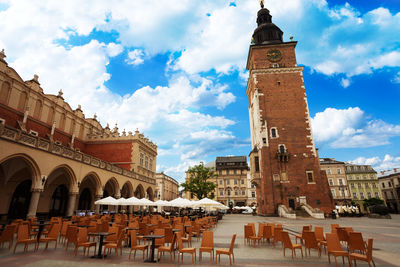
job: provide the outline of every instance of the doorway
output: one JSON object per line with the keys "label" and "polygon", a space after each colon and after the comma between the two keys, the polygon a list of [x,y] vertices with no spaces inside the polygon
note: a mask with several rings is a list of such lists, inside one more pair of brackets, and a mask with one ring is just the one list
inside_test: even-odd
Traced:
{"label": "doorway", "polygon": [[51,206],[49,214],[51,217],[56,216],[64,216],[66,212],[68,197],[68,190],[66,186],[64,185],[59,185],[55,190],[52,196],[51,202]]}
{"label": "doorway", "polygon": [[18,185],[13,194],[10,204],[8,214],[8,218],[11,219],[25,219],[28,213],[31,196],[31,191],[32,181],[30,180],[25,180]]}

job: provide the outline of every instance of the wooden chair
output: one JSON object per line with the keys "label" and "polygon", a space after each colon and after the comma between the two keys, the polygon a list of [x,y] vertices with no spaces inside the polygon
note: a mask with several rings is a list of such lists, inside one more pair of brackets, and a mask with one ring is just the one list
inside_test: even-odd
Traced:
{"label": "wooden chair", "polygon": [[317,226],[313,229],[315,229],[315,235],[317,240],[321,247],[324,247],[324,251],[326,255],[326,250],[327,244],[326,240],[324,236],[323,229],[323,227],[319,227]]}
{"label": "wooden chair", "polygon": [[277,242],[281,242],[282,244],[282,240],[281,233],[283,230],[282,228],[275,228],[274,232],[273,245],[275,247]]}
{"label": "wooden chair", "polygon": [[220,258],[221,254],[227,255],[229,256],[230,264],[231,265],[232,265],[231,256],[231,254],[233,259],[233,263],[235,262],[233,250],[234,246],[234,243],[236,238],[236,234],[235,233],[232,237],[231,243],[229,249],[217,249],[216,252],[216,264],[217,262],[217,257],[218,259],[218,263],[220,263]]}
{"label": "wooden chair", "polygon": [[[255,231],[252,233],[254,234],[249,237],[250,241],[254,241],[253,242],[255,246],[256,241],[257,241],[259,245],[261,240],[262,240],[263,230],[263,223],[262,225],[260,222],[259,227],[257,235],[256,235]],[[252,225],[252,229],[254,229],[253,227]]]}
{"label": "wooden chair", "polygon": [[66,250],[67,250],[70,243],[76,245],[77,241],[77,236],[78,230],[77,226],[71,225],[67,228],[67,232],[66,237],[67,238],[66,245]]}
{"label": "wooden chair", "polygon": [[0,243],[2,248],[5,242],[8,242],[9,244],[9,248],[10,250],[13,243],[15,230],[16,229],[16,225],[13,225],[9,224],[11,225],[6,225],[5,229],[3,231],[0,236]]}
{"label": "wooden chair", "polygon": [[172,264],[172,253],[174,256],[174,262],[175,260],[175,249],[174,249],[176,241],[176,235],[173,235],[172,239],[170,243],[170,246],[161,246],[157,248],[157,257],[158,261],[160,260],[160,256],[164,254],[164,252],[169,252],[170,254],[170,261]]}
{"label": "wooden chair", "polygon": [[165,235],[165,243],[171,244],[172,240],[174,239],[174,235],[172,231],[172,227],[166,227],[165,229],[164,227]]}
{"label": "wooden chair", "polygon": [[143,255],[143,261],[145,256],[145,254],[144,256],[146,250],[146,255],[148,255],[148,245],[146,244],[142,245],[138,245],[137,238],[137,232],[134,230],[133,229],[130,233],[131,241],[131,247],[129,255],[129,260],[131,256],[131,253],[134,249],[134,258],[135,260],[136,252],[137,250],[141,250]]}
{"label": "wooden chair", "polygon": [[337,231],[338,226],[339,228],[339,224],[331,224],[331,233],[336,233]]}
{"label": "wooden chair", "polygon": [[84,248],[84,255],[86,251],[87,248],[88,250],[87,255],[89,255],[89,253],[90,247],[94,246],[94,253],[95,255],[97,244],[94,242],[88,242],[87,230],[88,229],[83,227],[78,229],[78,233],[77,242],[75,243],[75,247],[74,252],[76,257],[79,246]]}
{"label": "wooden chair", "polygon": [[246,243],[246,240],[249,245],[251,243],[250,236],[252,236],[253,232],[252,231],[252,227],[249,225],[245,225],[244,228],[244,243]]}
{"label": "wooden chair", "polygon": [[61,228],[60,235],[60,242],[65,243],[67,236],[67,232],[68,228],[72,223],[69,221],[64,221]]}
{"label": "wooden chair", "polygon": [[211,231],[204,231],[203,234],[200,248],[199,249],[199,261],[201,261],[202,257],[202,252],[206,252],[210,253],[210,263],[213,259],[214,261],[214,251],[213,232]]}
{"label": "wooden chair", "polygon": [[338,266],[336,257],[341,256],[344,264],[344,257],[347,257],[349,262],[349,266],[351,266],[350,258],[348,252],[343,250],[343,249],[337,236],[337,234],[333,233],[327,233],[326,235],[328,254],[328,260],[330,264],[330,255],[332,254],[335,258],[336,267]]}
{"label": "wooden chair", "polygon": [[108,242],[108,243],[104,245],[103,253],[103,257],[104,259],[105,251],[107,248],[108,250],[107,254],[110,254],[111,250],[114,249],[117,256],[118,256],[118,249],[120,249],[120,255],[122,255],[122,242],[124,235],[123,231],[120,231],[116,240],[114,241],[116,242]]}
{"label": "wooden chair", "polygon": [[295,241],[297,245],[297,241],[299,238],[302,245],[303,243],[304,238],[303,237],[304,231],[311,231],[310,226],[311,225],[305,225],[307,226],[303,226],[302,231],[302,233],[298,235],[297,236],[296,234]]}
{"label": "wooden chair", "polygon": [[291,249],[292,253],[292,258],[293,260],[293,255],[296,255],[295,249],[300,249],[302,255],[302,259],[303,257],[302,246],[299,244],[292,244],[291,240],[287,231],[281,231],[281,234],[283,246],[283,254],[285,257],[285,252],[286,248],[287,248]]}
{"label": "wooden chair", "polygon": [[361,232],[350,232],[349,235],[348,244],[349,252],[352,253],[356,251],[360,253],[361,254],[366,254],[366,243],[363,239]]}
{"label": "wooden chair", "polygon": [[49,242],[54,241],[55,243],[55,250],[57,247],[58,236],[60,231],[61,226],[59,223],[55,223],[51,229],[47,237],[42,237],[39,239],[39,243],[38,245],[43,242],[47,243],[46,244],[45,249],[49,248],[48,247]]}
{"label": "wooden chair", "polygon": [[348,237],[349,239],[348,231],[344,228],[337,228],[337,234],[340,242],[344,244],[344,245],[348,247]]}
{"label": "wooden chair", "polygon": [[351,261],[354,261],[355,266],[357,266],[356,263],[357,260],[365,261],[368,262],[369,266],[371,267],[371,266],[370,262],[372,261],[374,267],[375,267],[375,264],[372,257],[373,243],[373,239],[368,239],[368,242],[366,254],[351,253],[349,256]]}
{"label": "wooden chair", "polygon": [[14,253],[15,253],[17,245],[23,243],[25,244],[24,248],[24,252],[26,252],[29,244],[35,244],[35,252],[37,249],[37,239],[35,238],[30,239],[29,236],[28,224],[20,224],[17,231],[17,238],[16,243],[14,249]]}
{"label": "wooden chair", "polygon": [[[178,245],[178,263],[180,262],[179,257],[181,254],[182,261],[183,263],[183,255],[184,253],[191,254],[192,256],[192,263],[193,265],[196,261],[196,248],[190,248],[192,247],[186,248],[184,248],[183,245],[182,238],[182,234],[181,232],[177,232],[176,235],[177,235]],[[194,254],[194,258],[193,256]]]}
{"label": "wooden chair", "polygon": [[316,249],[318,252],[318,256],[320,259],[321,255],[321,248],[317,240],[314,232],[309,231],[305,231],[303,234],[304,243],[305,247],[305,254],[307,257],[307,248],[310,256],[310,250],[312,249]]}
{"label": "wooden chair", "polygon": [[186,237],[182,237],[182,242],[184,242],[188,243],[188,247],[189,247],[193,244],[191,243],[192,233],[192,228],[194,227],[189,227],[189,231]]}
{"label": "wooden chair", "polygon": [[108,233],[114,233],[111,235],[106,236],[106,238],[104,242],[104,244],[110,243],[114,243],[117,242],[118,236],[119,238],[119,233],[120,231],[118,226],[113,226],[109,227],[109,229]]}
{"label": "wooden chair", "polygon": [[264,225],[263,230],[263,234],[262,239],[264,240],[266,239],[270,244],[270,241],[273,237],[272,226],[270,225]]}
{"label": "wooden chair", "polygon": [[[157,248],[161,246],[164,246],[165,242],[165,238],[166,237],[162,238],[159,238],[155,240],[155,247]],[[154,235],[163,235],[165,236],[165,231],[166,230],[158,228],[154,230]]]}

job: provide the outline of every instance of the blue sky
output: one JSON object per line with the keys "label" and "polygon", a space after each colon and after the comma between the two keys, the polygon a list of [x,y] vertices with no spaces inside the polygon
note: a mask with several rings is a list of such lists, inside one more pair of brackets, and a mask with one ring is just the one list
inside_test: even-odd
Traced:
{"label": "blue sky", "polygon": [[[45,93],[56,93],[61,88],[67,101],[74,109],[80,103],[87,118],[96,114],[102,125],[118,123],[119,130],[133,131],[137,128],[158,145],[157,169],[181,181],[188,166],[214,160],[216,156],[247,155],[251,149],[246,90],[247,73],[245,67],[251,36],[256,26],[256,14],[259,8],[258,1],[243,0],[221,1],[203,0],[71,1],[64,3],[57,1],[0,0],[0,49],[5,48],[8,63],[27,81],[37,74]],[[265,5],[271,11],[273,22],[283,30],[285,42],[292,36],[298,43],[296,50],[298,64],[305,66],[304,77],[315,141],[321,157],[329,157],[361,164],[372,164],[375,169],[384,170],[400,166],[400,125],[398,105],[400,94],[400,2],[391,0],[326,1],[322,0],[268,0]]]}

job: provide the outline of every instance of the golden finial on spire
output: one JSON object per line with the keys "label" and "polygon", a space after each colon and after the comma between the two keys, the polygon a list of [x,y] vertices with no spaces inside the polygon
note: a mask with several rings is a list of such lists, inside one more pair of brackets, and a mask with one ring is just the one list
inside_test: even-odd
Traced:
{"label": "golden finial on spire", "polygon": [[260,4],[261,8],[264,8],[264,0],[260,0]]}

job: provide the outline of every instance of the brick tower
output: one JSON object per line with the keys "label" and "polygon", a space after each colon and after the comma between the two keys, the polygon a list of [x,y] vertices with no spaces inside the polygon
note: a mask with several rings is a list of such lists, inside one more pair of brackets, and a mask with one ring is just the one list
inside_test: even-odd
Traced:
{"label": "brick tower", "polygon": [[252,149],[250,153],[251,175],[252,183],[256,185],[257,191],[258,213],[268,215],[277,214],[278,206],[282,204],[293,209],[297,208],[302,204],[307,204],[314,208],[318,208],[327,214],[333,209],[333,202],[325,172],[320,170],[318,153],[314,145],[302,72],[304,67],[297,67],[295,49],[297,41],[283,42],[283,32],[273,23],[269,10],[262,6],[257,15],[257,22],[258,26],[254,31],[252,44],[249,50],[247,65],[249,76],[246,93],[249,101],[249,109]]}

